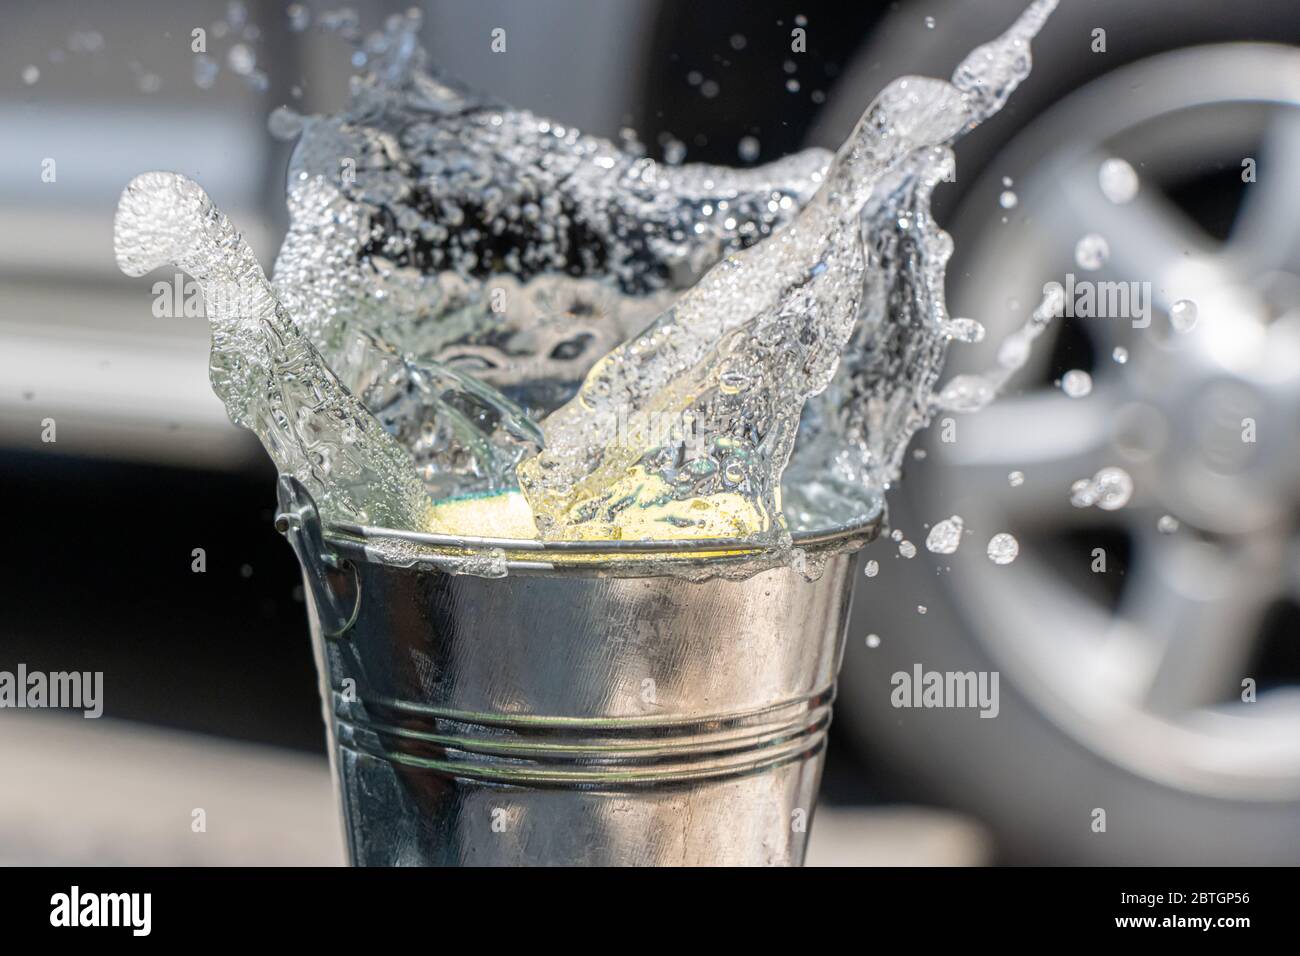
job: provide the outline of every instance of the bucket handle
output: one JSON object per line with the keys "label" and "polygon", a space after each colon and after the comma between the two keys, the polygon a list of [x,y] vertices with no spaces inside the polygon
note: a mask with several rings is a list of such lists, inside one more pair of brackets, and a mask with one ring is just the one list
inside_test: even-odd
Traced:
{"label": "bucket handle", "polygon": [[341,637],[356,620],[360,605],[360,583],[352,563],[333,552],[325,543],[322,522],[315,501],[302,483],[292,475],[280,474],[278,481],[278,511],[275,518],[275,529],[286,536],[304,571],[304,576],[311,589],[323,633],[330,637]]}

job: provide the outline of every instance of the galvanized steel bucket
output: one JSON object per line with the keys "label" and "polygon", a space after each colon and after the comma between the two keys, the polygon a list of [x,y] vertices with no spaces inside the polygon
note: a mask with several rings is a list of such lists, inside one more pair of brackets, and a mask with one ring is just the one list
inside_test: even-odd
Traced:
{"label": "galvanized steel bucket", "polygon": [[[693,581],[663,573],[663,561],[734,562],[739,542],[542,542],[449,538],[349,525],[323,529],[314,504],[298,481],[282,475],[277,527],[287,535],[303,567],[332,761],[351,861],[357,865],[794,865],[803,862],[818,788],[851,594],[852,553],[832,553],[815,583],[783,566],[740,580]],[[380,559],[367,542],[397,538],[448,553],[499,546],[508,557],[508,575],[502,579],[450,574],[427,562],[400,568]],[[866,543],[879,529],[874,523],[795,539],[810,554]]]}

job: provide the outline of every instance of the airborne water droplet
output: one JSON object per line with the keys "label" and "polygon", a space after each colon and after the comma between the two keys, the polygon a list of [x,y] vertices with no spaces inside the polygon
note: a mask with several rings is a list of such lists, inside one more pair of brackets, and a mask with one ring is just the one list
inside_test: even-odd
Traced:
{"label": "airborne water droplet", "polygon": [[1109,466],[1100,470],[1090,479],[1080,479],[1071,486],[1071,504],[1080,508],[1095,506],[1108,511],[1118,510],[1127,505],[1132,496],[1134,489],[1132,478],[1125,470],[1116,466]]}
{"label": "airborne water droplet", "polygon": [[1063,375],[1061,381],[1061,389],[1069,398],[1081,398],[1087,396],[1092,390],[1092,378],[1085,370],[1073,369]]}
{"label": "airborne water droplet", "polygon": [[1023,485],[1025,478],[1024,473],[1018,470],[1009,473],[1008,480],[1011,487],[1018,487]]}
{"label": "airborne water droplet", "polygon": [[1105,263],[1109,257],[1110,250],[1107,240],[1098,234],[1092,233],[1081,238],[1076,245],[1075,254],[1075,261],[1080,268],[1089,271],[1099,270]]}
{"label": "airborne water droplet", "polygon": [[929,551],[939,554],[951,554],[955,552],[960,544],[964,523],[960,516],[954,515],[948,519],[936,523],[931,529],[926,540],[926,546]]}
{"label": "airborne water droplet", "polygon": [[993,536],[988,543],[987,554],[990,560],[997,565],[1008,565],[1015,560],[1019,552],[1019,545],[1017,539],[1009,533],[998,533]]}
{"label": "airborne water droplet", "polygon": [[1128,162],[1119,158],[1112,158],[1104,161],[1099,168],[1099,183],[1101,190],[1108,200],[1116,204],[1129,203],[1136,195],[1139,188],[1139,180],[1136,172]]}
{"label": "airborne water droplet", "polygon": [[877,560],[873,559],[867,561],[864,568],[864,575],[869,578],[873,578],[877,576],[879,572],[879,564]]}
{"label": "airborne water droplet", "polygon": [[1178,333],[1188,333],[1194,329],[1198,320],[1198,309],[1196,303],[1189,299],[1181,299],[1174,302],[1170,307],[1169,314],[1171,324]]}

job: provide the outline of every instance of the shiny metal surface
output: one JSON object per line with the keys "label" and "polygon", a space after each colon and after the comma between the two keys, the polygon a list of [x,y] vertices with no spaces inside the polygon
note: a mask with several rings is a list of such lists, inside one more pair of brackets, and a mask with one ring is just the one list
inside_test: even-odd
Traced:
{"label": "shiny metal surface", "polygon": [[[346,536],[315,537],[315,509],[297,482],[282,478],[280,519],[304,566],[334,764],[351,860],[357,865],[797,865],[803,861],[819,782],[850,597],[851,554],[830,554],[821,580],[812,582],[783,567],[741,581],[609,576],[596,567],[522,565],[495,579],[378,564]],[[320,624],[353,617],[339,633]]]}

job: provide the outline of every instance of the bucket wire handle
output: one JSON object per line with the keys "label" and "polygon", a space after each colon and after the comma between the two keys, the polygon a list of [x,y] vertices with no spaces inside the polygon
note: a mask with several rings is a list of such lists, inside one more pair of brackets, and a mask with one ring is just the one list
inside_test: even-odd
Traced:
{"label": "bucket wire handle", "polygon": [[323,533],[323,525],[314,499],[298,479],[288,474],[280,474],[278,482],[278,512],[275,518],[275,528],[287,538],[305,572],[305,577],[312,591],[323,632],[330,637],[338,637],[348,630],[356,620],[360,605],[360,583],[351,561],[341,558],[326,546]]}

